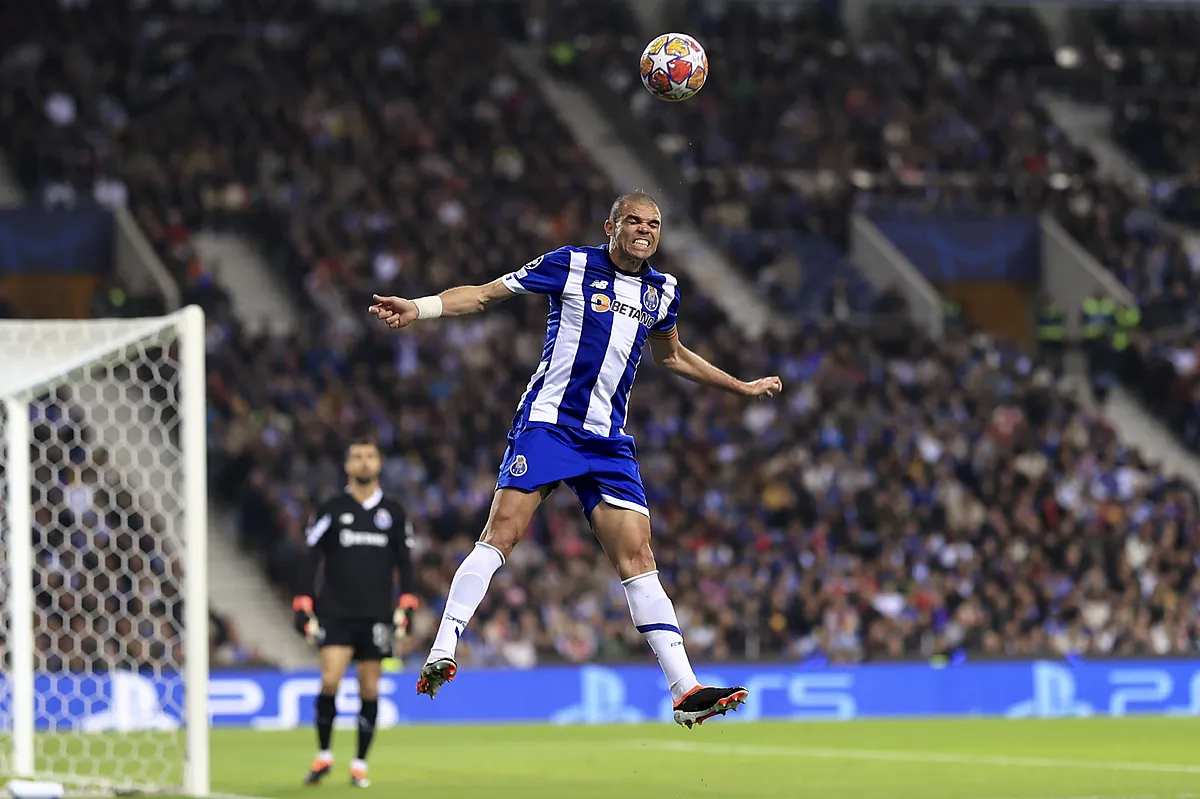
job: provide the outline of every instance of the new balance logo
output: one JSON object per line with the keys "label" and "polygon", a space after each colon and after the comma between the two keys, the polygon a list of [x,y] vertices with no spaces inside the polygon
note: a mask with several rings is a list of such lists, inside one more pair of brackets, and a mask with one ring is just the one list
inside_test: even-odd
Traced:
{"label": "new balance logo", "polygon": [[608,286],[608,281],[600,280],[596,280],[591,282],[590,287],[595,289],[602,290],[606,289]]}

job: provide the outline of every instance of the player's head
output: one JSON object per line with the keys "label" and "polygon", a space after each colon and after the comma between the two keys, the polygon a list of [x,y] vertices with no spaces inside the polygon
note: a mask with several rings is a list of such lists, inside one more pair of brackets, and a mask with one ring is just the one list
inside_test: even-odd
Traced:
{"label": "player's head", "polygon": [[351,483],[363,486],[370,485],[378,480],[382,466],[381,454],[377,444],[370,438],[363,437],[354,439],[347,445],[344,464],[346,476]]}
{"label": "player's head", "polygon": [[638,262],[646,260],[653,256],[657,249],[661,228],[661,214],[657,202],[644,192],[634,191],[619,196],[612,205],[609,216],[605,223],[605,231],[610,240],[609,245],[612,255]]}

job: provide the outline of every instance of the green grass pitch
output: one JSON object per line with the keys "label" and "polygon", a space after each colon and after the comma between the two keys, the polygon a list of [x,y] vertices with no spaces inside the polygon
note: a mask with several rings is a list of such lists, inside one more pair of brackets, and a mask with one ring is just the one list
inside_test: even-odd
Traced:
{"label": "green grass pitch", "polygon": [[[784,797],[798,799],[1200,799],[1200,717],[1039,720],[951,720],[802,723],[735,722],[718,718],[691,732],[666,724],[606,726],[422,726],[380,730],[370,757],[372,786],[367,792],[349,787],[348,768],[357,736],[352,728],[335,730],[335,769],[322,786],[311,789],[300,784],[315,750],[315,733],[309,729],[284,732],[218,729],[211,733],[212,789],[215,794],[263,799],[420,796],[496,799],[666,799],[670,797]],[[155,774],[161,780],[178,781],[179,749],[167,756],[160,734],[52,736],[41,741],[39,767],[60,772],[87,762],[100,778]],[[0,737],[0,753],[9,742]]]}
{"label": "green grass pitch", "polygon": [[[411,727],[379,731],[371,756],[371,792],[380,796],[483,797],[487,799],[565,798],[570,799],[664,799],[671,797],[775,797],[833,799],[1200,799],[1200,718],[1093,718],[1048,720],[861,721],[845,723],[734,723],[717,719],[692,732],[666,725],[571,727],[535,726]],[[354,730],[335,730],[335,771],[320,788],[305,788],[300,782],[315,748],[313,731],[268,732],[217,730],[212,735],[213,792],[272,798],[363,795],[348,785],[347,765],[353,754]]]}

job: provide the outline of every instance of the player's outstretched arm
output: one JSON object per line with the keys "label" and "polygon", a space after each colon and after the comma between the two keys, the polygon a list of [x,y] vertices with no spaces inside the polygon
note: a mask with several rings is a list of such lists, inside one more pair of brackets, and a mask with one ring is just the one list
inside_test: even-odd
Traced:
{"label": "player's outstretched arm", "polygon": [[680,377],[699,384],[718,388],[743,396],[773,396],[782,390],[782,380],[776,376],[765,377],[748,383],[736,378],[708,362],[703,358],[680,343],[676,327],[665,333],[653,333],[649,339],[655,361]]}
{"label": "player's outstretched arm", "polygon": [[513,296],[513,292],[505,285],[501,278],[483,285],[455,287],[436,295],[411,300],[404,298],[373,295],[374,304],[369,307],[368,311],[393,329],[401,329],[420,319],[431,319],[443,316],[461,316],[481,312],[491,305],[505,300]]}

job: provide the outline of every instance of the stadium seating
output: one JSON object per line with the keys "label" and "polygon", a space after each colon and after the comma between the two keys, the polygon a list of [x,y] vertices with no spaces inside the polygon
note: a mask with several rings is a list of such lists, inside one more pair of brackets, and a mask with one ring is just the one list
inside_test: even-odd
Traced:
{"label": "stadium seating", "polygon": [[[1094,418],[1049,386],[1047,374],[985,342],[936,345],[913,334],[877,340],[861,329],[828,325],[753,348],[728,331],[707,341],[692,324],[682,332],[708,358],[744,373],[779,371],[793,389],[777,404],[752,405],[688,387],[648,366],[636,393],[631,427],[638,431],[664,578],[678,600],[690,644],[699,657],[802,656],[818,649],[837,659],[910,656],[958,646],[992,654],[1164,651],[1159,637],[1182,617],[1155,622],[1153,635],[1132,625],[1151,605],[1120,599],[1128,580],[1122,554],[1162,518],[1195,519],[1192,493],[1166,482]],[[298,555],[305,512],[315,496],[339,485],[340,443],[351,420],[368,419],[385,436],[388,480],[428,528],[421,555],[421,593],[437,601],[486,514],[503,434],[525,373],[520,350],[536,346],[538,334],[480,320],[443,326],[437,336],[417,342],[373,336],[347,361],[360,364],[361,381],[278,378],[296,388],[255,426],[252,399],[221,433],[251,444],[243,509],[248,533],[278,536],[277,552]],[[630,628],[619,587],[565,491],[551,499],[502,573],[466,640],[472,662],[525,664],[543,660],[579,661],[636,656],[644,645]],[[235,357],[251,375],[290,355],[253,345]],[[1191,539],[1186,520],[1175,538],[1144,543],[1167,563]],[[235,403],[250,394],[244,381],[228,383]],[[1144,568],[1138,574],[1167,583],[1173,578]],[[395,377],[392,364],[405,361],[411,372]],[[425,644],[429,617],[416,630]]]}
{"label": "stadium seating", "polygon": [[[597,10],[568,73],[597,95],[621,98],[611,106],[648,132],[688,185],[695,215],[741,248],[750,237],[778,238],[782,229],[822,236],[845,248],[849,210],[917,205],[924,210],[1039,210],[1052,192],[1045,179],[1053,172],[1085,173],[1091,161],[1057,134],[1030,96],[1038,74],[1053,67],[1053,52],[1046,33],[1030,12],[986,9],[975,17],[951,10],[872,10],[865,39],[851,43],[837,21],[812,8],[801,12],[754,3],[707,4],[691,2],[684,27],[697,35],[720,65],[698,97],[684,104],[661,104],[643,91],[632,68],[643,45],[619,17]],[[808,247],[799,257],[803,267],[802,293],[810,298],[824,295],[830,276],[842,277],[864,300],[869,292],[848,264],[819,256]],[[564,21],[569,30],[548,35],[552,56],[574,26]],[[798,307],[792,293],[771,291],[788,310]],[[745,264],[740,248],[729,251]]]}
{"label": "stadium seating", "polygon": [[[1035,90],[1043,86],[1089,87],[1102,96],[1146,95],[1146,81],[1177,88],[1186,83],[1187,33],[1198,17],[1190,12],[1121,11],[1077,12],[1092,21],[1073,33],[1092,42],[1077,69],[1058,68],[1047,33],[1031,11],[984,9],[976,16],[951,9],[873,9],[860,42],[851,45],[838,23],[817,11],[776,13],[763,4],[693,4],[685,22],[722,65],[695,100],[676,105],[654,101],[629,69],[644,43],[629,34],[629,21],[599,11],[587,19],[589,36],[573,39],[574,23],[548,28],[549,52],[557,58],[562,41],[579,41],[579,56],[564,72],[653,133],[660,155],[668,155],[691,188],[694,212],[747,270],[758,275],[784,308],[810,310],[826,292],[819,282],[847,274],[827,240],[844,244],[845,219],[850,211],[898,210],[937,213],[1051,212],[1134,292],[1143,307],[1144,331],[1160,365],[1192,347],[1172,297],[1195,296],[1190,260],[1177,237],[1154,216],[1156,209],[1179,218],[1190,196],[1186,176],[1174,175],[1145,201],[1131,199],[1126,190],[1097,178],[1091,157],[1071,144],[1035,102]],[[1179,430],[1197,428],[1186,377],[1171,391],[1149,395],[1146,401]],[[792,262],[772,270],[782,244],[800,241],[803,247]],[[1159,122],[1145,142],[1185,141],[1184,135],[1162,136]],[[795,274],[799,263],[803,279],[776,285],[776,274]],[[1102,58],[1120,52],[1121,70]],[[1147,42],[1163,42],[1150,58]],[[1142,114],[1128,102],[1120,113]],[[1126,371],[1132,386],[1148,386]],[[1126,135],[1126,145],[1136,150],[1139,143]],[[781,209],[787,232],[775,221]]]}
{"label": "stadium seating", "polygon": [[1120,363],[1113,363],[1114,373],[1193,450],[1200,451],[1200,406],[1196,401],[1200,377],[1196,373],[1195,354],[1198,323],[1195,301],[1198,288],[1191,256],[1179,234],[1145,203],[1136,202],[1118,188],[1109,186],[1071,193],[1057,210],[1064,227],[1129,289],[1139,305],[1141,317],[1138,333],[1133,345]]}
{"label": "stadium seating", "polygon": [[1112,137],[1152,179],[1146,198],[1168,218],[1191,226],[1200,223],[1200,183],[1197,178],[1197,155],[1194,126],[1196,68],[1192,58],[1191,42],[1200,30],[1200,16],[1188,9],[1159,7],[1152,5],[1081,8],[1071,11],[1070,42],[1074,50],[1069,69],[1062,70],[1060,90],[1085,102],[1106,106],[1112,110]]}
{"label": "stadium seating", "polygon": [[[762,342],[746,342],[685,282],[682,339],[702,356],[745,377],[779,372],[789,390],[776,402],[752,404],[685,385],[646,363],[630,409],[655,522],[656,552],[695,659],[826,656],[840,661],[921,656],[961,648],[994,656],[1063,653],[1165,654],[1195,647],[1200,631],[1191,604],[1172,601],[1190,580],[1198,510],[1193,493],[1163,476],[1054,385],[1036,364],[985,339],[926,340],[909,327],[867,324],[872,298],[840,253],[846,209],[867,202],[909,202],[926,191],[894,178],[922,170],[972,169],[990,179],[943,202],[1042,204],[1044,187],[1017,192],[1011,174],[1080,169],[1077,153],[1050,138],[1009,71],[1044,64],[1045,44],[1019,17],[984,15],[968,30],[952,19],[893,24],[897,39],[852,52],[825,28],[789,22],[790,52],[760,53],[755,33],[780,22],[733,12],[733,20],[692,18],[693,29],[731,68],[675,116],[646,103],[634,107],[659,142],[685,137],[674,164],[690,180],[695,212],[765,287],[789,302],[812,298],[810,323]],[[214,489],[239,507],[244,545],[262,555],[273,579],[285,586],[303,549],[303,527],[317,500],[342,488],[342,445],[365,428],[374,431],[386,451],[385,482],[419,520],[419,591],[429,602],[416,619],[413,648],[426,648],[451,575],[486,516],[509,421],[542,344],[542,303],[516,299],[495,313],[390,335],[364,324],[361,297],[396,286],[411,294],[491,278],[562,242],[594,241],[613,192],[488,34],[520,27],[520,13],[498,5],[485,17],[459,3],[417,13],[402,3],[363,21],[259,2],[230,17],[162,16],[160,38],[140,40],[152,53],[183,53],[172,66],[148,58],[135,82],[156,93],[115,97],[128,118],[121,133],[103,134],[100,86],[70,84],[83,124],[58,130],[42,111],[42,97],[27,97],[3,134],[37,166],[25,179],[61,181],[54,168],[104,144],[139,219],[195,289],[221,303],[196,265],[187,270],[189,229],[231,225],[259,236],[272,260],[306,300],[304,327],[293,337],[252,336],[218,314],[210,346],[210,455]],[[464,637],[464,661],[517,664],[646,657],[619,587],[568,493],[559,491],[541,511]],[[824,196],[760,174],[776,160],[794,171],[864,169],[894,176],[869,192],[838,182]],[[98,62],[116,57],[110,39],[146,34],[94,3],[71,28]],[[621,75],[642,44],[606,38],[596,22],[597,74]],[[987,69],[941,76],[920,43],[946,43]],[[828,319],[844,289],[859,317]],[[212,35],[237,38],[239,59],[209,45]],[[94,174],[71,174],[80,194],[94,187]],[[804,266],[802,283],[788,283],[796,261]],[[920,57],[896,61],[901,44]],[[746,78],[771,74],[758,88]]]}
{"label": "stadium seating", "polygon": [[1093,58],[1096,50],[1104,53],[1111,77],[1110,101],[1113,105],[1115,138],[1138,158],[1148,172],[1159,177],[1173,177],[1189,171],[1200,154],[1195,148],[1194,124],[1196,67],[1191,57],[1192,43],[1200,32],[1200,16],[1191,10],[1114,8],[1091,11],[1085,15],[1094,32]]}
{"label": "stadium seating", "polygon": [[1173,223],[1195,226],[1200,220],[1200,195],[1195,170],[1197,164],[1190,112],[1195,103],[1195,68],[1189,43],[1200,28],[1200,15],[1184,9],[1122,7],[1079,9],[1072,12],[1071,37],[1078,60],[1064,75],[1062,90],[1080,100],[1109,105],[1113,114],[1112,137],[1150,176],[1149,186],[1113,186],[1093,180],[1079,181],[1056,198],[1053,209],[1068,230],[1134,294],[1142,314],[1138,338],[1119,366],[1126,384],[1192,448],[1200,447],[1200,408],[1193,399],[1197,384],[1194,363],[1196,320],[1193,310],[1198,289],[1193,270],[1194,256]]}

